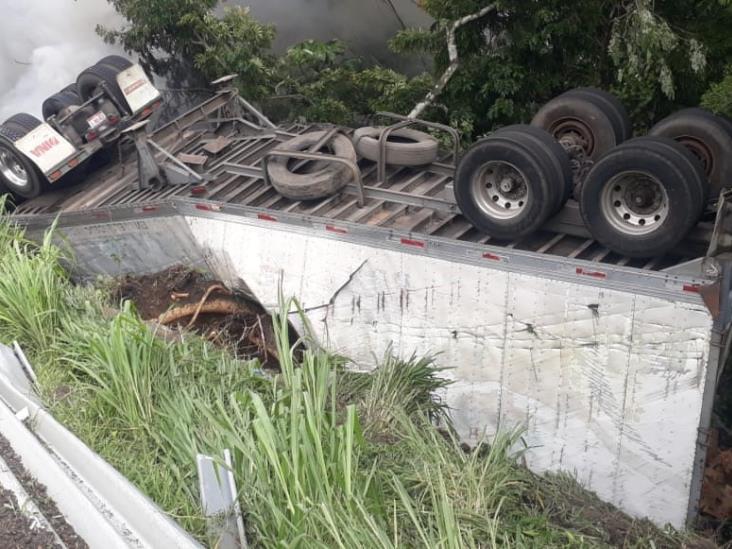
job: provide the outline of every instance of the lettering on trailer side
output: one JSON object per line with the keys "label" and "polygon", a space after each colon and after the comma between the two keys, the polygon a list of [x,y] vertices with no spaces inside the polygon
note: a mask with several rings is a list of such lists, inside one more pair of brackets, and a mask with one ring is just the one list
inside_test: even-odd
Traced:
{"label": "lettering on trailer side", "polygon": [[117,82],[131,111],[135,114],[141,112],[150,105],[161,98],[160,92],[153,86],[143,69],[138,65],[134,65],[117,74]]}
{"label": "lettering on trailer side", "polygon": [[78,154],[78,150],[49,124],[43,123],[14,143],[15,147],[32,161],[46,176],[50,176],[63,165],[72,161]]}
{"label": "lettering on trailer side", "polygon": [[54,147],[60,145],[59,139],[55,137],[50,137],[42,142],[37,146],[30,151],[36,158],[40,158],[43,155],[48,152]]}
{"label": "lettering on trailer side", "polygon": [[146,84],[146,81],[139,79],[130,85],[125,88],[124,88],[123,92],[125,95],[129,95],[142,87]]}

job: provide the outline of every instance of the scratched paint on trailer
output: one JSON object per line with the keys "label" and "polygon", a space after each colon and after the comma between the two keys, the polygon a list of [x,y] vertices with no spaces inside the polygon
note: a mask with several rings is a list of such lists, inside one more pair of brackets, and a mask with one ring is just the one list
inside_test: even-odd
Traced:
{"label": "scratched paint on trailer", "polygon": [[[161,219],[106,223],[76,227],[72,226],[57,230],[58,242],[62,247],[73,246],[73,266],[79,266],[85,274],[102,274],[112,276],[118,276],[133,272],[140,274],[157,272],[182,263],[196,269],[205,265],[205,260],[185,221],[178,217],[166,217]],[[31,232],[39,240],[40,234]]]}
{"label": "scratched paint on trailer", "polygon": [[693,491],[691,485],[711,341],[712,319],[702,304],[685,303],[464,264],[241,223],[188,218],[192,233],[209,256],[221,256],[266,306],[276,307],[280,282],[284,293],[301,297],[317,336],[364,367],[392,343],[401,355],[439,353],[438,363],[455,382],[445,395],[461,437],[470,442],[501,427],[524,426],[528,465],[535,471],[569,471],[602,498],[637,516],[648,516],[659,524],[684,525]]}

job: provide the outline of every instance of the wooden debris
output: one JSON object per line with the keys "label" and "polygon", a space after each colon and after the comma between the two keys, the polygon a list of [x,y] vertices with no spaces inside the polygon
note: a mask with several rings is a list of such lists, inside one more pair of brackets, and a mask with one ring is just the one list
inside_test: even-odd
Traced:
{"label": "wooden debris", "polygon": [[220,136],[215,139],[207,143],[203,148],[203,150],[213,155],[217,155],[218,154],[227,148],[232,144],[232,140],[224,136]]}
{"label": "wooden debris", "polygon": [[201,167],[207,162],[209,157],[202,155],[183,153],[179,153],[177,156],[178,160],[179,160],[185,164],[196,167]]}

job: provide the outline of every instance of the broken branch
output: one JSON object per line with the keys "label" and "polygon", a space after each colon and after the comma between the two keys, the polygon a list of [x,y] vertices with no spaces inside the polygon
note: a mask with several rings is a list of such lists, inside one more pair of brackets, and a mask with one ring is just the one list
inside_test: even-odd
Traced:
{"label": "broken branch", "polygon": [[447,28],[447,46],[449,59],[450,63],[432,90],[426,96],[424,100],[416,105],[413,110],[409,113],[408,118],[418,118],[426,108],[430,106],[435,100],[444,90],[450,80],[459,67],[459,56],[456,41],[456,32],[459,28],[496,10],[496,4],[491,4],[472,14],[467,15],[456,20]]}

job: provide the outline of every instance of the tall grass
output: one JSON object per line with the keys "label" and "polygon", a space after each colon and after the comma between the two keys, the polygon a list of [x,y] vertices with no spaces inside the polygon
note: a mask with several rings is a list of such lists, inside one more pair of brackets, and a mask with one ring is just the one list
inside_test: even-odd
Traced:
{"label": "tall grass", "polygon": [[[60,264],[62,255],[59,249],[51,243],[50,231],[39,247],[23,239],[22,232],[16,227],[3,222],[0,232],[0,331],[6,341],[15,339],[26,345],[36,349],[46,349],[50,347],[58,331],[60,320],[65,312],[65,301],[68,282],[66,274]],[[0,199],[0,210],[4,205]]]}
{"label": "tall grass", "polygon": [[[203,540],[207,534],[199,503],[195,458],[198,452],[219,456],[224,448],[232,449],[235,474],[249,538],[257,546],[371,548],[410,547],[461,548],[466,547],[596,545],[602,535],[595,527],[591,536],[572,530],[562,514],[562,525],[556,524],[541,502],[534,478],[518,465],[511,451],[518,433],[508,433],[466,452],[451,430],[446,410],[431,396],[446,385],[431,359],[398,360],[389,353],[372,375],[344,371],[342,359],[312,344],[295,352],[290,340],[287,318],[297,302],[287,301],[274,322],[282,373],[262,374],[258,361],[242,361],[192,335],[171,343],[157,336],[127,302],[111,316],[98,289],[73,287],[61,266],[62,254],[48,236],[39,245],[25,241],[22,232],[0,219],[0,341],[20,340],[31,350],[43,388],[43,397],[54,414],[190,531]],[[438,417],[443,428],[434,427]]]}

